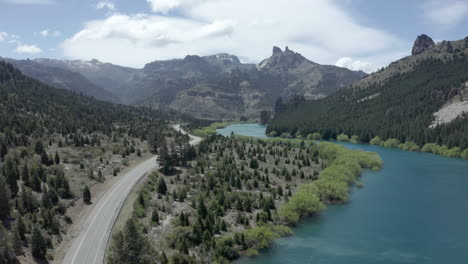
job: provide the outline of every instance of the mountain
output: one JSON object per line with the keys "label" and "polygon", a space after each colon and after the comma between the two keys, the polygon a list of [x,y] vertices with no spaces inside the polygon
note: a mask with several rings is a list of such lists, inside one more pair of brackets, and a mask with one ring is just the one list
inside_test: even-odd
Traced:
{"label": "mountain", "polygon": [[284,52],[279,47],[273,47],[273,55],[269,58],[261,62],[257,67],[258,70],[269,75],[279,77],[284,86],[285,86],[281,92],[281,96],[287,98],[298,95],[302,95],[307,99],[319,99],[336,92],[341,89],[368,75],[362,71],[354,72],[347,69],[334,66],[318,64],[307,59],[300,54],[292,51],[287,47]]}
{"label": "mountain", "polygon": [[251,64],[244,64],[235,56],[227,54],[221,54],[203,57],[197,56],[188,56],[183,59],[167,61],[158,61],[148,64],[144,67],[143,72],[136,77],[132,86],[133,103],[156,107],[168,107],[199,118],[212,119],[237,119],[241,116],[252,118],[258,118],[261,110],[272,110],[275,100],[280,96],[288,98],[298,95],[302,95],[309,99],[322,98],[362,78],[367,74],[333,66],[324,66],[311,62],[301,55],[286,48],[284,52],[280,48],[274,47],[272,56],[257,65]]}
{"label": "mountain", "polygon": [[121,102],[127,103],[126,96],[131,87],[127,86],[130,82],[132,77],[139,72],[139,70],[127,67],[120,66],[109,63],[103,63],[95,59],[90,61],[78,60],[61,60],[45,59],[35,59],[34,61],[43,65],[64,69],[74,72],[79,73],[96,86],[100,87],[118,97]]}
{"label": "mountain", "polygon": [[[272,110],[276,99],[281,96],[287,99],[298,95],[303,96],[307,99],[317,99],[330,95],[362,78],[367,75],[362,72],[356,72],[343,68],[318,64],[287,48],[284,52],[279,47],[274,47],[272,56],[257,65],[241,63],[237,56],[226,54],[219,54],[208,56],[189,55],[182,59],[176,59],[164,61],[156,61],[149,63],[142,69],[134,69],[97,61],[37,59],[33,61],[43,66],[61,69],[79,74],[84,77],[96,87],[100,87],[118,97],[121,102],[132,105],[141,105],[161,109],[173,109],[199,118],[212,119],[237,119],[242,116],[253,118],[258,118],[262,110]],[[83,82],[77,82],[76,86],[83,85]],[[44,71],[50,73],[54,71]]]}
{"label": "mountain", "polygon": [[33,60],[23,60],[1,59],[13,65],[20,70],[24,74],[30,77],[41,81],[51,86],[68,90],[80,94],[93,97],[100,100],[114,102],[120,102],[119,98],[108,91],[95,84],[82,75],[78,72],[72,71],[62,67],[57,67],[53,65],[46,65]]}
{"label": "mountain", "polygon": [[421,35],[416,40],[412,55],[392,63],[388,67],[368,76],[357,82],[347,89],[342,89],[335,94],[320,100],[305,102],[298,105],[290,105],[281,113],[277,115],[268,127],[268,132],[285,133],[306,136],[311,133],[318,132],[326,139],[335,138],[341,133],[358,136],[363,142],[369,142],[373,137],[378,136],[383,139],[395,138],[402,142],[413,141],[420,146],[427,143],[435,143],[449,147],[468,148],[468,38],[457,41],[445,41],[435,44],[427,35]]}

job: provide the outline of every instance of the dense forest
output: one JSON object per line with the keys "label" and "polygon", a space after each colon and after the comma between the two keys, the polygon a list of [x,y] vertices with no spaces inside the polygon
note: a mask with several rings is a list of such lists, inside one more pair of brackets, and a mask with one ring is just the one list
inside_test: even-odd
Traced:
{"label": "dense forest", "polygon": [[168,263],[229,263],[242,255],[256,256],[260,250],[268,247],[275,238],[292,234],[289,226],[297,224],[301,218],[320,212],[327,204],[342,203],[348,199],[349,186],[356,182],[360,173],[363,168],[379,169],[382,164],[380,157],[374,153],[348,150],[341,146],[331,143],[314,144],[310,142],[275,139],[265,140],[237,137],[226,138],[218,135],[207,136],[197,148],[196,155],[176,164],[175,170],[167,174],[153,173],[148,179],[135,202],[133,214],[123,229],[115,235],[112,241],[108,260],[109,264]]}
{"label": "dense forest", "polygon": [[52,259],[50,250],[60,242],[67,226],[71,224],[73,218],[67,214],[68,210],[83,199],[86,205],[93,201],[89,186],[104,182],[107,177],[117,176],[121,167],[125,167],[134,160],[157,151],[171,138],[184,138],[166,125],[168,121],[180,117],[175,114],[143,108],[137,108],[103,102],[67,91],[47,86],[24,75],[9,64],[0,61],[0,229],[0,263],[17,263],[17,256],[42,260]]}
{"label": "dense forest", "polygon": [[468,57],[462,53],[444,61],[437,59],[428,59],[421,61],[417,67],[412,72],[396,75],[382,85],[374,84],[364,88],[356,87],[341,90],[336,94],[320,100],[290,104],[286,104],[283,109],[268,126],[267,131],[270,135],[281,135],[289,137],[308,137],[322,138],[326,140],[335,139],[341,134],[354,138],[362,142],[369,142],[377,136],[384,141],[390,139],[395,139],[401,143],[410,142],[420,147],[427,143],[433,143],[446,148],[458,148],[454,150],[459,154],[468,147],[468,116],[462,116],[448,124],[440,125],[433,128],[428,128],[434,119],[433,115],[451,98],[458,95],[464,84],[468,79]]}

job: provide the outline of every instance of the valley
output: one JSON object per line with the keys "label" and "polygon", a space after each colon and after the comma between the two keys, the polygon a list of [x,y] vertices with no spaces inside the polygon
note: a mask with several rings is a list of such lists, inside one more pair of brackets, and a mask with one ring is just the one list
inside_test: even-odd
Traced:
{"label": "valley", "polygon": [[295,264],[299,263],[360,264],[464,264],[468,258],[468,103],[468,2],[459,0],[381,1],[154,0],[116,1],[0,0],[0,264]]}

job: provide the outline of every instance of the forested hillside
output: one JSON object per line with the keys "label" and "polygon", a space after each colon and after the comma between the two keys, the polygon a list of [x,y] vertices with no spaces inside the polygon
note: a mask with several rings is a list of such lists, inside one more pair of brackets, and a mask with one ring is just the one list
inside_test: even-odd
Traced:
{"label": "forested hillside", "polygon": [[449,99],[460,95],[468,79],[468,56],[463,52],[454,52],[450,56],[443,59],[431,57],[419,61],[412,71],[396,74],[382,83],[372,83],[365,87],[360,86],[342,90],[336,94],[320,100],[305,102],[298,105],[289,105],[286,110],[276,116],[267,129],[267,133],[288,136],[302,136],[321,137],[325,139],[335,139],[342,133],[347,135],[363,142],[369,142],[377,136],[384,140],[395,138],[401,143],[408,142],[414,143],[420,147],[427,143],[433,143],[447,146],[443,149],[457,147],[453,156],[460,156],[462,150],[468,148],[468,118],[466,114],[460,116],[451,122],[443,124],[430,128],[434,120],[434,115]]}
{"label": "forested hillside", "polygon": [[84,206],[92,202],[93,192],[92,186],[102,184],[106,179],[118,176],[121,169],[146,156],[151,155],[150,151],[156,151],[166,138],[172,137],[175,132],[165,124],[175,115],[147,109],[125,106],[102,102],[67,91],[47,86],[35,80],[25,76],[11,65],[0,61],[0,239],[0,263],[16,263],[17,258],[51,259],[53,255],[52,249],[58,244],[75,218],[68,214],[69,209]]}

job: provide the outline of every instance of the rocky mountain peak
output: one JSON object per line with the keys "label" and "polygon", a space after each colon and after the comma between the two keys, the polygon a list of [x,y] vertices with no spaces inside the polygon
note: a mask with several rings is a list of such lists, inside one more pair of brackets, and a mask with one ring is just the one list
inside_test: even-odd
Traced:
{"label": "rocky mountain peak", "polygon": [[273,49],[273,55],[277,54],[281,54],[282,52],[281,48],[280,48],[276,46],[274,46]]}
{"label": "rocky mountain peak", "polygon": [[412,55],[417,55],[425,51],[434,47],[435,45],[434,41],[428,36],[424,34],[418,36],[414,43],[412,51]]}

